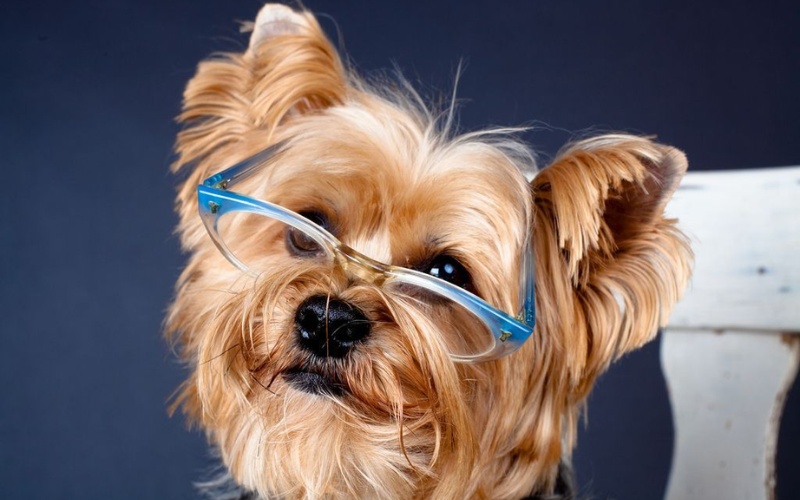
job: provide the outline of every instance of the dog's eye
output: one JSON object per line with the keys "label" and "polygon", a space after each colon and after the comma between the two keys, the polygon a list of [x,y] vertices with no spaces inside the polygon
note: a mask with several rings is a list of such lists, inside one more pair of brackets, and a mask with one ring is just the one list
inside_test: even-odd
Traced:
{"label": "dog's eye", "polygon": [[[302,257],[315,256],[321,253],[322,250],[317,242],[312,238],[301,231],[291,227],[286,230],[286,244],[287,248],[291,254]],[[329,225],[329,220],[323,213],[315,211],[299,212],[304,217],[310,221],[327,230]]]}
{"label": "dog's eye", "polygon": [[472,282],[470,274],[460,262],[451,256],[445,255],[440,255],[435,258],[429,263],[425,272],[433,276],[465,289],[471,290],[472,286]]}

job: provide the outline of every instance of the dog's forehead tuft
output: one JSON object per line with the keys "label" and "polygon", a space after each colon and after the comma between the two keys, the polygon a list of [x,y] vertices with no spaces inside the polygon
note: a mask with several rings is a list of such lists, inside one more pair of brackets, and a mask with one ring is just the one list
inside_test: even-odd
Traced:
{"label": "dog's forehead tuft", "polygon": [[319,115],[298,120],[294,127],[292,145],[286,158],[278,165],[274,177],[291,183],[300,191],[313,191],[318,197],[337,201],[340,209],[411,215],[426,211],[434,214],[468,212],[481,219],[504,220],[522,224],[530,209],[530,192],[528,184],[520,169],[519,161],[501,147],[480,137],[459,137],[448,139],[440,135],[432,128],[425,129],[418,117],[392,109],[382,114],[369,113],[358,107],[343,107]]}
{"label": "dog's forehead tuft", "polygon": [[526,172],[536,169],[533,155],[528,148],[511,136],[489,131],[451,137],[440,129],[435,119],[411,108],[391,104],[376,98],[368,101],[368,105],[351,103],[331,108],[320,114],[301,118],[286,133],[293,136],[298,162],[292,162],[290,169],[300,168],[306,174],[322,176],[352,178],[359,175],[366,182],[384,184],[387,190],[393,187],[402,187],[409,191],[422,185],[426,190],[431,179],[435,179],[442,189],[457,189],[464,185],[487,192],[496,191],[496,197],[521,198],[530,198]]}

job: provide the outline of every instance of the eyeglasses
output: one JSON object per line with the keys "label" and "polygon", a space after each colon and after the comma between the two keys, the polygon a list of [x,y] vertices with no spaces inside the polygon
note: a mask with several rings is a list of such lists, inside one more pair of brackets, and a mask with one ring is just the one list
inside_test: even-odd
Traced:
{"label": "eyeglasses", "polygon": [[[442,342],[452,360],[459,362],[473,362],[493,360],[515,352],[531,336],[535,322],[534,273],[531,241],[523,248],[520,270],[519,308],[515,318],[494,307],[471,292],[434,276],[411,269],[382,263],[362,254],[342,243],[328,231],[308,218],[277,204],[252,198],[230,191],[236,184],[253,175],[281,153],[286,142],[281,142],[205,180],[198,188],[199,214],[215,245],[232,264],[244,272],[256,274],[264,269],[253,265],[270,266],[269,256],[279,254],[285,257],[287,250],[297,258],[326,262],[341,269],[349,276],[380,287],[400,306],[411,306],[423,313],[419,321],[433,321],[437,330],[442,332]],[[228,237],[235,232],[236,238]]]}

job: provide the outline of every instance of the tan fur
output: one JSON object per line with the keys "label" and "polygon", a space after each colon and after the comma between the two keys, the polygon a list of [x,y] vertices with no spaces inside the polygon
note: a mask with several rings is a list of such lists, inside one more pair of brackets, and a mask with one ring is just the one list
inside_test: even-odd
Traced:
{"label": "tan fur", "polygon": [[[528,184],[522,173],[533,166],[533,156],[503,130],[454,136],[405,84],[370,86],[346,68],[310,13],[295,13],[303,19],[294,29],[256,30],[266,34],[242,54],[227,54],[202,63],[186,89],[175,169],[189,173],[178,192],[179,234],[189,258],[167,318],[168,334],[192,372],[174,403],[204,429],[238,483],[265,496],[286,499],[464,499],[518,500],[535,491],[549,491],[554,485],[557,466],[573,450],[579,409],[598,375],[616,358],[652,339],[686,284],[691,256],[687,241],[662,211],[687,167],[681,152],[637,136],[609,135],[574,143]],[[500,360],[470,365],[452,363],[436,340],[445,327],[373,284],[352,282],[344,274],[264,248],[266,271],[254,279],[233,268],[213,245],[197,215],[195,188],[203,179],[283,139],[290,145],[275,163],[235,189],[242,194],[275,201],[294,210],[321,208],[337,222],[343,242],[378,260],[408,267],[447,248],[465,263],[482,298],[512,314],[516,310],[520,255],[530,230],[534,233],[538,322],[533,337],[516,353]],[[292,342],[292,320],[297,304],[316,292],[341,297],[359,306],[373,322],[373,334],[347,361],[332,361],[324,367],[349,390],[346,397],[308,395],[286,386],[280,373],[307,358]],[[244,243],[251,235],[242,227],[239,237]]]}

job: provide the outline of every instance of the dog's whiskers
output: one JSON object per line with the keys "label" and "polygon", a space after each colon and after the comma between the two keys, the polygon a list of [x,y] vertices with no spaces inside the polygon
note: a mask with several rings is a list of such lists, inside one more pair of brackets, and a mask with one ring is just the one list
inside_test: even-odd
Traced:
{"label": "dog's whiskers", "polygon": [[203,365],[211,362],[223,356],[232,350],[240,346],[240,343],[237,343],[226,349],[220,353],[208,359],[204,360],[198,360],[198,365]]}

